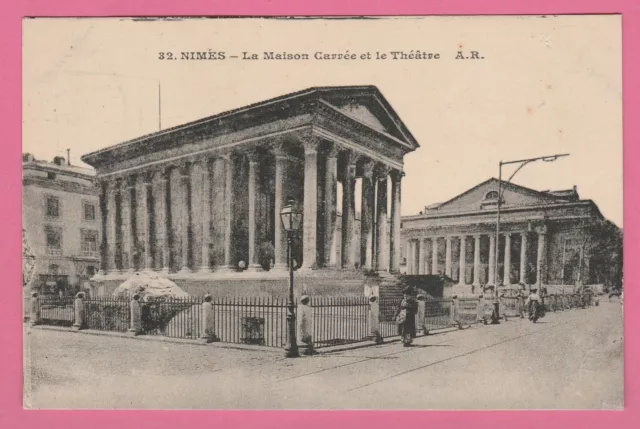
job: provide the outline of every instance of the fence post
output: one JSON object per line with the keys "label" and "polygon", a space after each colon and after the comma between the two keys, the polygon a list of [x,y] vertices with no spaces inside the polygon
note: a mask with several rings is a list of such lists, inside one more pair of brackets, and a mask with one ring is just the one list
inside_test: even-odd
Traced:
{"label": "fence post", "polygon": [[485,312],[485,308],[484,297],[482,293],[479,297],[477,313],[477,322],[481,322],[486,325],[487,323],[484,312]]}
{"label": "fence post", "polygon": [[40,308],[38,294],[37,292],[32,292],[31,296],[30,305],[31,303],[30,312],[30,325],[32,326],[36,325],[40,323]]}
{"label": "fence post", "polygon": [[304,294],[300,299],[297,308],[297,340],[302,343],[297,346],[302,349],[303,347],[305,355],[311,355],[314,353],[313,334],[313,307],[310,306],[310,297]]}
{"label": "fence post", "polygon": [[369,318],[370,334],[372,335],[373,339],[376,344],[382,344],[384,340],[380,332],[380,311],[378,299],[378,296],[372,294],[369,298]]}
{"label": "fence post", "polygon": [[134,294],[130,303],[131,321],[130,329],[128,330],[129,334],[136,336],[142,333],[142,325],[140,295],[138,294]]}
{"label": "fence post", "polygon": [[84,301],[83,303],[84,297],[84,292],[77,292],[74,302],[74,318],[75,320],[73,326],[74,330],[80,330],[84,328]]}
{"label": "fence post", "polygon": [[424,335],[428,335],[429,333],[428,328],[426,322],[426,298],[423,294],[417,297],[418,301],[418,309],[416,317],[418,318],[417,328],[423,331]]}
{"label": "fence post", "polygon": [[208,293],[204,298],[201,308],[201,339],[208,343],[213,342],[215,338],[214,329],[214,320],[213,313],[212,296]]}

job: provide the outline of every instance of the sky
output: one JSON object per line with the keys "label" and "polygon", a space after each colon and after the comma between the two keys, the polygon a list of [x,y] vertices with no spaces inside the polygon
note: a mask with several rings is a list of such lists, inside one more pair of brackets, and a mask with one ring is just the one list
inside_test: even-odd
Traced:
{"label": "sky", "polygon": [[[622,110],[620,17],[591,15],[546,17],[452,17],[390,18],[365,20],[203,19],[136,21],[126,19],[32,19],[23,21],[23,151],[48,160],[71,151],[71,163],[81,165],[81,155],[159,130],[312,86],[377,85],[421,146],[404,158],[406,177],[403,182],[402,214],[415,214],[430,204],[448,200],[498,173],[498,162],[562,153],[571,155],[550,163],[540,162],[527,165],[514,177],[514,183],[539,190],[577,188],[581,198],[594,200],[605,216],[622,227]],[[440,53],[439,60],[245,61],[227,58],[223,61],[159,61],[159,52],[210,51],[235,55],[265,51],[349,53],[412,51]],[[467,56],[470,50],[478,51],[483,60],[455,60],[459,49]],[[509,176],[514,169],[506,167],[503,175]],[[161,114],[158,106],[161,85]]]}

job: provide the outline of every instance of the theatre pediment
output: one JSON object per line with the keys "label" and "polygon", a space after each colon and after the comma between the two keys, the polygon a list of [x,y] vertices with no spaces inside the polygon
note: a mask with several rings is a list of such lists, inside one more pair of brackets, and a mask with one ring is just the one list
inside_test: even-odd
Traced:
{"label": "theatre pediment", "polygon": [[[427,212],[454,211],[459,212],[483,210],[496,210],[498,191],[498,180],[492,178],[457,196],[446,202],[431,207]],[[502,197],[501,206],[506,207],[531,206],[564,202],[562,198],[510,183],[502,182]]]}

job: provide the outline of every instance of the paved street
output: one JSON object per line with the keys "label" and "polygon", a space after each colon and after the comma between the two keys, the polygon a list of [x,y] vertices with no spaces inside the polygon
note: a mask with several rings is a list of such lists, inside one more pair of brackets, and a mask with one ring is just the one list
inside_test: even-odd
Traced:
{"label": "paved street", "polygon": [[610,303],[605,300],[599,307],[549,314],[537,324],[515,318],[495,326],[481,326],[418,338],[414,347],[406,348],[394,343],[291,360],[283,358],[279,349],[272,353],[217,348],[212,346],[179,344],[31,329],[25,339],[32,345],[25,358],[32,363],[25,390],[31,407],[38,408],[267,409],[521,409],[526,408],[583,409],[621,408],[623,403],[622,314],[619,302]]}

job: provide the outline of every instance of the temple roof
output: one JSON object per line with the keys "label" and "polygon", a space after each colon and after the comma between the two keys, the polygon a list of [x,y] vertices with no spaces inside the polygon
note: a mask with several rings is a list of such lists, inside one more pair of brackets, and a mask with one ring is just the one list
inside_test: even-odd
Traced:
{"label": "temple roof", "polygon": [[251,104],[146,135],[84,155],[81,160],[94,166],[107,162],[113,156],[128,157],[144,152],[154,151],[172,145],[189,143],[208,134],[217,135],[233,132],[251,125],[302,113],[314,113],[321,105],[331,110],[333,115],[339,115],[359,126],[378,134],[399,147],[405,152],[411,152],[419,147],[418,142],[376,86],[359,86],[314,87]]}

